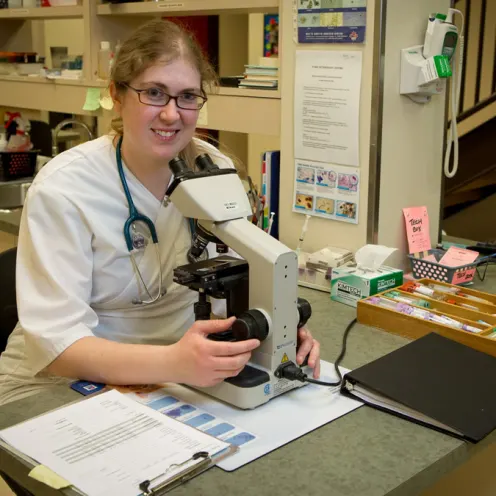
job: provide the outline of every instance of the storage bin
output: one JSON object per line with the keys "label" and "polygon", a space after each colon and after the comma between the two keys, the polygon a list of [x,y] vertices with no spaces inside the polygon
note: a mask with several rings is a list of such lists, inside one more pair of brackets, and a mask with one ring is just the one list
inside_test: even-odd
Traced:
{"label": "storage bin", "polygon": [[17,152],[10,151],[6,152],[0,152],[0,181],[8,181],[26,177],[34,176],[36,167],[38,151],[27,151]]}
{"label": "storage bin", "polygon": [[438,262],[447,251],[439,249],[432,249],[418,254],[418,256],[412,255],[407,255],[411,263],[412,271],[413,275],[416,279],[427,278],[442,282],[453,284],[464,284],[472,281],[476,272],[477,266],[487,262],[490,257],[480,257],[470,264],[454,267],[450,267],[434,262],[424,259],[431,254]]}
{"label": "storage bin", "polygon": [[[370,302],[371,297],[358,301],[357,306],[357,319],[360,323],[411,339],[416,339],[434,331],[443,336],[496,357],[496,316],[487,312],[491,310],[479,311],[473,310],[441,301],[437,301],[415,293],[414,297],[419,300],[428,301],[430,306],[427,310],[433,313],[446,315],[464,324],[480,328],[481,333],[474,333],[410,315],[376,305]],[[496,304],[496,295],[489,294],[470,289],[470,294],[489,301]],[[392,290],[388,290],[374,296],[387,297],[384,295]],[[420,282],[428,283],[437,281],[427,279]],[[404,293],[405,296],[412,296],[412,293]],[[463,292],[469,292],[464,287]],[[444,284],[450,287],[455,285]]]}

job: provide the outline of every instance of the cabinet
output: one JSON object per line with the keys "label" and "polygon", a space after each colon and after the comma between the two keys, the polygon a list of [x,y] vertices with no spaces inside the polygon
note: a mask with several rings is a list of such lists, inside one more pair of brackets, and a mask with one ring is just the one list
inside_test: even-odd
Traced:
{"label": "cabinet", "polygon": [[[131,30],[155,16],[177,16],[264,13],[274,13],[279,11],[279,0],[213,0],[153,1],[118,4],[101,4],[94,0],[82,0],[82,6],[10,9],[0,9],[0,50],[12,50],[19,41],[13,41],[15,37],[19,38],[19,30],[29,31],[28,22],[55,19],[82,19],[84,25],[83,80],[51,80],[35,77],[0,76],[0,106],[92,115],[108,121],[109,114],[103,110],[88,112],[82,110],[88,88],[95,87],[104,89],[108,83],[97,78],[98,51],[101,40],[110,41],[113,47],[120,40],[124,40]],[[280,91],[220,88],[214,94],[209,95],[207,129],[244,133],[254,133],[279,137],[281,106]],[[34,40],[28,47],[23,39],[23,50],[39,50]]]}

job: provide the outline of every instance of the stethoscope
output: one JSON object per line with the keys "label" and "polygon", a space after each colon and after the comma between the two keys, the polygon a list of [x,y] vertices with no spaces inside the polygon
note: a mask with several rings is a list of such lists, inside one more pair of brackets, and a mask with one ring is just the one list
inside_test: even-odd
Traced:
{"label": "stethoscope", "polygon": [[[131,259],[134,268],[150,300],[144,300],[134,299],[132,304],[143,304],[145,305],[154,303],[160,299],[163,295],[162,291],[163,281],[162,267],[160,258],[160,254],[156,229],[151,219],[144,215],[139,213],[133,201],[125,176],[122,163],[121,152],[123,138],[121,135],[116,148],[116,159],[118,172],[128,204],[129,210],[129,216],[124,225],[123,231],[125,240]],[[156,297],[152,296],[144,280],[136,262],[133,252],[134,250],[143,249],[145,246],[145,240],[143,236],[133,231],[137,222],[143,222],[147,227],[150,233],[155,249],[159,267],[159,287]]]}

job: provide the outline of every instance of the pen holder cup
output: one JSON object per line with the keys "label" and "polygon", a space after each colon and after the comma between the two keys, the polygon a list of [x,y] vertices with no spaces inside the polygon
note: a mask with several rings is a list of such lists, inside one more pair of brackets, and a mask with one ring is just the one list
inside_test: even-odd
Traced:
{"label": "pen holder cup", "polygon": [[[411,263],[413,276],[417,279],[427,278],[442,282],[453,284],[462,284],[470,282],[473,280],[477,267],[480,263],[484,262],[486,257],[480,257],[472,263],[460,266],[452,267],[446,266],[439,263],[446,251],[441,249],[432,249],[415,255],[407,255]],[[425,260],[432,255],[438,261]]]}
{"label": "pen holder cup", "polygon": [[0,152],[0,181],[8,181],[28,177],[34,176],[36,168],[38,151],[28,151],[16,152],[12,151],[10,152]]}

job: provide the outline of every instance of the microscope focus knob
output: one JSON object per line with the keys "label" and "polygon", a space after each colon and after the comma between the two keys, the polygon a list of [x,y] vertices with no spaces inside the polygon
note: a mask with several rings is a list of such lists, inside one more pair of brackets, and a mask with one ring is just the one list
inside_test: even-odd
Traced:
{"label": "microscope focus knob", "polygon": [[307,322],[311,316],[312,312],[311,306],[309,302],[302,298],[297,298],[297,307],[299,315],[299,321],[297,327],[298,329],[304,326]]}
{"label": "microscope focus knob", "polygon": [[255,309],[244,311],[238,318],[237,318],[232,327],[232,333],[234,336],[236,341],[241,341],[251,339],[258,339],[262,342],[267,337],[269,330],[268,322],[262,312]]}

